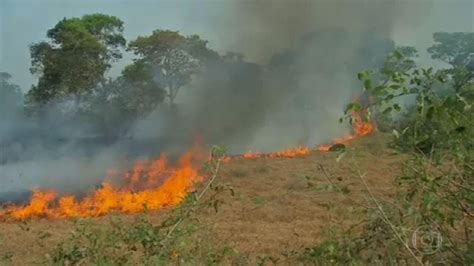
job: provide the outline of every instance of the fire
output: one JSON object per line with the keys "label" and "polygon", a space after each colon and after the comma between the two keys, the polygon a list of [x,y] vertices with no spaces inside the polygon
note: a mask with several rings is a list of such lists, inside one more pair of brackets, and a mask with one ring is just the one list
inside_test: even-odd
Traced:
{"label": "fire", "polygon": [[365,121],[363,118],[364,113],[360,112],[356,112],[352,114],[353,121],[352,122],[353,131],[355,136],[358,137],[365,136],[370,134],[375,130],[375,126],[373,122],[369,120],[370,121]]}
{"label": "fire", "polygon": [[[132,170],[126,173],[121,173],[120,170],[114,168],[107,171],[107,177],[100,188],[93,191],[86,197],[79,199],[71,195],[59,196],[57,192],[50,190],[33,189],[33,194],[29,203],[23,206],[10,206],[0,213],[0,217],[12,217],[16,219],[25,219],[31,217],[51,217],[55,218],[66,217],[100,216],[115,211],[130,213],[139,212],[145,210],[157,210],[167,206],[173,206],[181,202],[189,190],[193,188],[194,183],[204,178],[199,174],[197,165],[205,159],[199,148],[199,144],[183,155],[176,166],[171,165],[164,153],[158,159],[150,160],[136,161]],[[325,144],[318,147],[318,151],[328,151],[333,144],[346,143],[352,139],[370,134],[375,130],[374,123],[363,120],[364,111],[352,113],[352,134],[337,138],[330,144]],[[223,157],[224,162],[242,159],[260,159],[289,158],[308,155],[313,149],[303,146],[294,147],[271,153],[254,152],[250,151],[240,155]],[[108,180],[115,176],[122,176],[124,185],[118,186]]]}
{"label": "fire", "polygon": [[[91,192],[88,196],[80,199],[70,195],[59,197],[55,191],[34,189],[30,202],[24,206],[13,206],[6,209],[0,216],[8,216],[17,219],[23,219],[31,217],[50,217],[55,218],[68,217],[100,216],[113,211],[118,211],[131,213],[146,210],[155,210],[180,203],[195,182],[204,179],[199,175],[197,166],[203,156],[197,148],[193,148],[185,153],[180,159],[176,166],[171,166],[163,153],[159,158],[152,160],[137,161],[131,171],[122,175],[125,185],[118,186],[109,181],[104,181],[101,188]],[[116,168],[108,171],[108,176],[121,174]]]}
{"label": "fire", "polygon": [[334,139],[332,143],[320,145],[317,150],[324,152],[328,151],[333,145],[338,144],[343,144],[348,142],[353,139],[371,134],[375,129],[375,125],[371,120],[367,121],[363,118],[365,114],[364,110],[359,112],[354,112],[351,114],[352,118],[352,134]]}
{"label": "fire", "polygon": [[289,158],[301,156],[309,154],[311,152],[311,148],[303,146],[297,146],[299,147],[284,149],[276,152],[268,153],[254,152],[250,151],[240,155],[232,156],[228,156],[224,158],[224,162],[227,162],[231,160],[248,159],[257,159],[266,158],[270,159],[279,158]]}
{"label": "fire", "polygon": [[323,144],[318,147],[318,150],[324,152],[325,152],[329,151],[332,146],[336,144],[342,144],[346,143],[355,138],[356,137],[352,135],[348,135],[346,136],[340,137],[333,140],[332,143],[328,144]]}

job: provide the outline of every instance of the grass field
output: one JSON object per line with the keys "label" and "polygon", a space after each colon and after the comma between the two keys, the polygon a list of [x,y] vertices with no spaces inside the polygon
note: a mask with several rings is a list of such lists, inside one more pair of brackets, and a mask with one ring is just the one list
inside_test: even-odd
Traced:
{"label": "grass field", "polygon": [[[366,220],[367,192],[359,178],[363,177],[372,193],[380,200],[389,199],[395,195],[394,179],[400,172],[400,165],[406,155],[399,154],[388,146],[388,136],[381,134],[375,134],[355,140],[348,145],[346,154],[338,160],[338,154],[330,152],[324,153],[316,151],[307,156],[292,158],[258,159],[252,160],[235,160],[223,164],[214,184],[231,188],[234,193],[206,193],[203,202],[211,200],[219,202],[214,208],[199,207],[186,220],[193,224],[194,232],[187,240],[194,246],[199,246],[198,253],[213,252],[214,256],[219,256],[220,263],[255,264],[293,264],[304,249],[316,244],[331,233],[352,227],[356,230]],[[59,244],[70,239],[76,227],[74,219],[34,219],[24,222],[0,223],[0,265],[19,265],[45,263],[52,257]],[[114,219],[121,219],[123,223],[134,223],[137,214],[113,214],[108,216],[89,219],[90,226],[104,228],[114,226]],[[157,223],[165,219],[170,214],[170,210],[148,213],[150,221]]]}

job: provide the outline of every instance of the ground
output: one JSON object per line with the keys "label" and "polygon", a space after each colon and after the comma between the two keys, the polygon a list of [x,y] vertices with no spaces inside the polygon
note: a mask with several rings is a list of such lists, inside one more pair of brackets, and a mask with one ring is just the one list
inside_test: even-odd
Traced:
{"label": "ground", "polygon": [[[232,188],[234,195],[226,192],[218,195],[218,199],[222,201],[218,206],[217,211],[213,208],[205,208],[198,211],[193,215],[198,224],[208,229],[205,234],[197,235],[203,241],[209,241],[214,246],[229,247],[253,262],[266,257],[272,258],[281,262],[288,260],[292,253],[313,245],[328,235],[329,231],[360,225],[364,221],[363,206],[368,205],[366,188],[361,181],[361,176],[375,197],[381,200],[393,197],[396,185],[394,179],[400,172],[401,163],[406,155],[400,154],[388,146],[388,136],[381,134],[376,134],[355,140],[348,145],[346,154],[337,161],[338,153],[315,151],[306,156],[290,158],[243,160],[235,160],[223,164],[215,182]],[[0,223],[0,265],[3,260],[14,265],[21,265],[42,262],[59,242],[69,237],[74,223],[69,219],[35,219],[25,223]],[[158,221],[168,212],[164,210],[150,214]],[[107,217],[94,218],[96,223],[108,223]],[[132,215],[121,215],[125,217]]]}

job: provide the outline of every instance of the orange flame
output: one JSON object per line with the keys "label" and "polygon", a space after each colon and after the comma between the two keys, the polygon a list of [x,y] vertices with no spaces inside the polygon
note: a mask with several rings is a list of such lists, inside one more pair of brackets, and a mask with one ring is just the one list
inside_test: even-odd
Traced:
{"label": "orange flame", "polygon": [[[198,172],[197,163],[202,160],[202,154],[195,148],[186,152],[180,159],[176,167],[170,166],[165,155],[161,155],[158,159],[154,160],[137,161],[131,172],[124,175],[125,185],[117,186],[108,181],[103,182],[102,187],[94,191],[89,195],[79,200],[72,196],[66,196],[58,197],[55,191],[42,191],[38,189],[33,189],[33,194],[29,203],[24,206],[13,206],[6,209],[0,216],[9,216],[19,220],[31,217],[50,217],[57,218],[61,217],[98,216],[106,214],[112,211],[131,212],[137,212],[145,210],[156,210],[168,206],[172,206],[181,202],[195,182],[204,179]],[[118,169],[111,169],[108,174],[118,174]]]}
{"label": "orange flame", "polygon": [[270,159],[279,158],[289,158],[301,156],[309,154],[312,150],[308,147],[303,146],[299,146],[294,148],[284,149],[280,151],[269,153],[254,152],[250,151],[240,155],[232,156],[226,156],[223,161],[226,162],[233,160],[246,159],[257,159],[266,158]]}
{"label": "orange flame", "polygon": [[324,152],[329,151],[332,146],[336,144],[342,144],[346,143],[355,138],[365,136],[370,134],[375,131],[375,125],[371,120],[367,121],[363,118],[365,115],[365,111],[363,110],[359,112],[352,112],[351,117],[352,115],[352,134],[334,139],[331,144],[324,144],[319,146],[317,150]]}
{"label": "orange flame", "polygon": [[328,144],[323,144],[319,146],[318,145],[318,150],[324,152],[325,152],[329,151],[332,146],[336,144],[342,144],[346,143],[355,138],[357,137],[353,135],[348,135],[346,136],[340,137],[333,140],[332,143]]}
{"label": "orange flame", "polygon": [[[197,163],[202,162],[205,157],[197,145],[192,149],[186,152],[180,159],[178,165],[174,167],[169,164],[167,158],[164,154],[154,160],[136,161],[132,170],[122,175],[126,185],[117,186],[108,181],[104,181],[101,188],[94,191],[89,195],[79,200],[70,195],[59,197],[56,192],[51,190],[43,191],[35,188],[29,204],[22,206],[12,206],[0,213],[0,217],[12,217],[18,219],[23,219],[31,217],[67,217],[100,216],[113,211],[118,211],[131,213],[146,210],[157,210],[166,206],[173,206],[181,202],[196,181],[204,179],[198,172]],[[330,144],[325,144],[318,147],[318,151],[329,151],[332,145],[340,143],[346,143],[352,139],[370,134],[376,129],[374,123],[363,119],[364,111],[352,113],[352,134],[337,138]],[[289,158],[308,155],[313,149],[303,146],[294,147],[271,153],[254,152],[250,151],[241,155],[224,157],[222,161],[227,162],[232,160],[265,158],[269,159],[280,158]],[[108,177],[120,175],[120,170],[113,168],[106,173]]]}

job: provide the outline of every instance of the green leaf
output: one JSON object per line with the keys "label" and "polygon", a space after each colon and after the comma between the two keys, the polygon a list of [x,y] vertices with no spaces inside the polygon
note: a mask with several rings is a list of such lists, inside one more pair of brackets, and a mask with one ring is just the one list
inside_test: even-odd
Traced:
{"label": "green leaf", "polygon": [[386,96],[384,100],[387,101],[389,101],[395,97],[393,94],[390,94]]}
{"label": "green leaf", "polygon": [[227,151],[227,148],[226,148],[222,146],[217,145],[213,145],[211,149],[211,154],[215,157],[220,157],[225,155]]}
{"label": "green leaf", "polygon": [[396,49],[393,53],[393,55],[397,60],[401,60],[399,59],[403,58],[403,56],[401,52],[397,50]]}
{"label": "green leaf", "polygon": [[369,76],[369,72],[366,70],[364,71],[362,71],[357,74],[358,79],[361,80],[361,81]]}
{"label": "green leaf", "polygon": [[401,86],[397,84],[393,84],[389,86],[390,89],[395,90],[399,89]]}
{"label": "green leaf", "polygon": [[445,83],[447,81],[444,75],[441,75],[437,76],[438,81],[442,82],[440,83]]}
{"label": "green leaf", "polygon": [[466,127],[464,126],[460,126],[455,129],[455,130],[457,133],[461,133],[466,131]]}
{"label": "green leaf", "polygon": [[348,113],[349,111],[353,111],[357,112],[361,110],[362,107],[360,103],[356,102],[351,102],[353,103],[349,103],[346,108],[345,113]]}
{"label": "green leaf", "polygon": [[426,118],[430,120],[434,117],[433,116],[435,109],[432,105],[431,108],[430,106],[426,114]]}
{"label": "green leaf", "polygon": [[394,104],[393,107],[394,110],[398,112],[402,111],[401,110],[401,108],[399,104]]}
{"label": "green leaf", "polygon": [[384,86],[378,86],[373,89],[373,93],[376,95],[380,95],[383,91],[385,88]]}
{"label": "green leaf", "polygon": [[388,114],[392,111],[392,107],[387,107],[383,112],[383,114]]}
{"label": "green leaf", "polygon": [[371,84],[372,84],[371,80],[370,79],[366,79],[364,82],[364,90],[371,90],[372,86]]}

